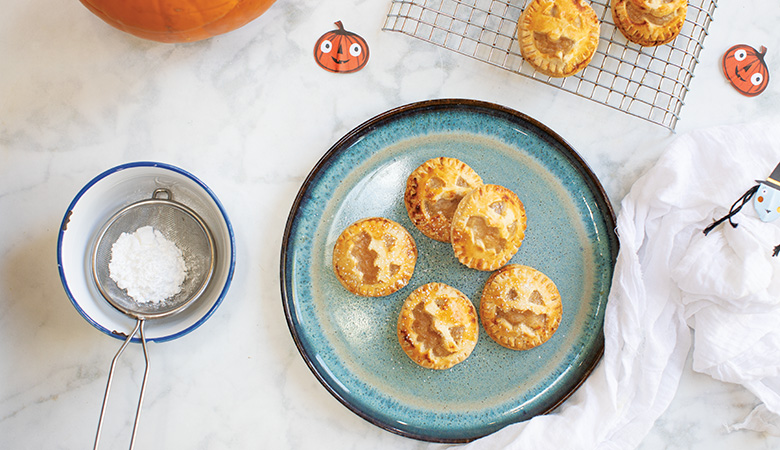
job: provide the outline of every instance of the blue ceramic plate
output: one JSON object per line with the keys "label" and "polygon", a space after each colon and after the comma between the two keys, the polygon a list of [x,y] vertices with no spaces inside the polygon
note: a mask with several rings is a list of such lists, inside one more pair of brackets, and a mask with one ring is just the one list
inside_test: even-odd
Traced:
{"label": "blue ceramic plate", "polygon": [[[469,100],[436,100],[407,105],[377,116],[346,135],[325,154],[305,181],[293,205],[286,228],[281,255],[281,287],[286,317],[293,337],[305,361],[326,389],[353,412],[382,428],[411,438],[439,442],[466,442],[491,433],[507,425],[548,412],[570,395],[590,373],[603,353],[603,317],[618,247],[612,208],[596,177],[571,147],[549,129],[518,112],[492,104]],[[562,295],[563,319],[552,339],[533,350],[518,352],[498,346],[481,328],[478,342],[470,358],[448,370],[438,371],[423,368],[410,361],[396,340],[396,323],[402,303],[414,289],[433,280],[446,283],[466,293],[478,309],[482,288],[490,273],[469,269],[457,262],[450,245],[427,238],[411,224],[402,199],[408,175],[422,162],[437,156],[457,157],[477,171],[486,183],[503,185],[515,191],[526,206],[528,226],[524,243],[510,262],[533,266],[554,279]],[[403,224],[414,238],[420,251],[415,272],[408,286],[387,297],[365,298],[348,293],[334,276],[331,260],[333,244],[343,229],[356,220],[371,216],[384,216]]]}

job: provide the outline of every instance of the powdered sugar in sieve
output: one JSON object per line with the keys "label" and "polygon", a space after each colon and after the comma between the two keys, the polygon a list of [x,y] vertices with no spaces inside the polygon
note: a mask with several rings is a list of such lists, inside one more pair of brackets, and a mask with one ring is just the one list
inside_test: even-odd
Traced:
{"label": "powdered sugar in sieve", "polygon": [[125,290],[129,296],[138,302],[144,303],[153,302],[161,302],[180,292],[187,273],[187,269],[181,250],[158,230],[150,226],[144,226],[131,233],[123,232],[112,246],[109,267],[109,277],[116,282],[118,287]]}

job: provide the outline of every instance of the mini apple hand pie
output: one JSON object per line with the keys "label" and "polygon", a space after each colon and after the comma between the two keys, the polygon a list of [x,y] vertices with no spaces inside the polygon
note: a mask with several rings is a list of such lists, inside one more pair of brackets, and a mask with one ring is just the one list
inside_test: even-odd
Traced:
{"label": "mini apple hand pie", "polygon": [[598,46],[600,30],[600,22],[594,10],[586,0],[532,0],[524,10],[518,22],[518,39],[522,57],[538,71],[552,77],[563,77],[572,75],[584,69],[590,62]]}
{"label": "mini apple hand pie", "polygon": [[495,272],[488,280],[483,290],[480,305],[480,317],[486,333],[496,342],[504,347],[516,350],[526,350],[540,345],[548,340],[555,332],[560,324],[562,313],[561,297],[554,282],[540,271],[527,266],[510,264]]}
{"label": "mini apple hand pie", "polygon": [[407,285],[413,274],[417,258],[417,247],[412,237],[403,226],[389,219],[378,217],[373,217],[360,220],[352,224],[343,231],[335,243],[333,253],[333,264],[335,275],[345,288],[356,295],[376,297],[389,295]]}
{"label": "mini apple hand pie", "polygon": [[625,36],[628,40],[644,46],[658,46],[672,41],[680,32],[685,20],[688,5],[687,0],[612,0],[612,15],[616,26]]}
{"label": "mini apple hand pie", "polygon": [[400,312],[397,327],[398,340],[405,353],[416,363],[425,368],[438,369],[448,369],[466,359],[476,346],[479,330],[476,310],[472,302],[460,291],[443,283],[428,283],[414,290],[405,301]]}
{"label": "mini apple hand pie", "polygon": [[442,242],[450,242],[450,232],[452,216],[460,201],[467,193],[483,184],[481,177],[470,167],[458,159],[445,157],[438,157],[427,161],[415,169],[408,177],[404,197],[405,205],[411,221],[426,236]]}
{"label": "mini apple hand pie", "polygon": [[502,186],[487,184],[472,191],[462,199],[453,217],[451,235],[454,253],[460,262],[470,268],[485,271],[495,270],[507,263],[517,252],[525,236],[526,216],[524,205],[514,192]]}

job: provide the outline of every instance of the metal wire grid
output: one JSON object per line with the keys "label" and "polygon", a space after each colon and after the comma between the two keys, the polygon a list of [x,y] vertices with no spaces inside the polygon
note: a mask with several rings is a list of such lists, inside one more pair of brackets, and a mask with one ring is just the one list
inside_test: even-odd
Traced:
{"label": "metal wire grid", "polygon": [[602,23],[599,46],[589,66],[577,74],[563,78],[549,77],[534,70],[532,66],[524,63],[516,37],[517,23],[525,5],[532,0],[393,0],[382,30],[400,32],[490,64],[531,78],[671,129],[675,128],[705,38],[718,0],[689,0],[686,20],[679,36],[671,44],[655,47],[643,47],[628,41],[614,25],[608,0],[592,0],[591,4]]}

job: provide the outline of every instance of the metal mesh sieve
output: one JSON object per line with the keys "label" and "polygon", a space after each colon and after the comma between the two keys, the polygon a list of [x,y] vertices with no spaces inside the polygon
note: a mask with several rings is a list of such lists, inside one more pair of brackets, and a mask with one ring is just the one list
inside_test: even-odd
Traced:
{"label": "metal mesh sieve", "polygon": [[[150,319],[164,317],[179,311],[193,302],[204,291],[214,271],[216,257],[212,235],[207,226],[196,213],[184,205],[173,200],[171,192],[166,189],[157,189],[150,199],[134,203],[122,209],[110,219],[97,239],[92,260],[92,274],[99,290],[109,303],[122,312],[133,317]],[[143,226],[149,226],[161,232],[165,238],[174,243],[182,253],[187,271],[186,276],[179,293],[161,302],[138,302],[121,289],[110,276],[109,269],[112,253],[112,247],[122,233],[132,233]]]}
{"label": "metal mesh sieve", "polygon": [[[130,450],[134,446],[149,370],[149,359],[144,332],[145,319],[157,319],[178,313],[194,302],[205,290],[213,275],[217,256],[211,231],[198,214],[183,204],[175,201],[169,189],[156,189],[150,199],[137,202],[125,207],[111,217],[98,235],[92,255],[92,275],[101,294],[109,303],[123,313],[136,319],[136,327],[127,335],[123,344],[112,360],[98,424],[94,447],[98,448],[110,390],[117,361],[133,337],[139,332],[146,363],[131,437]],[[121,289],[110,276],[109,269],[113,245],[123,233],[133,233],[143,226],[150,226],[176,245],[182,253],[186,269],[186,276],[178,293],[160,302],[138,302]]]}

